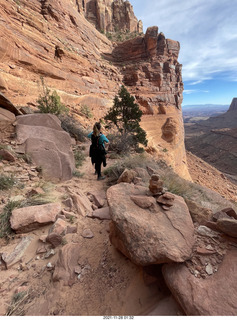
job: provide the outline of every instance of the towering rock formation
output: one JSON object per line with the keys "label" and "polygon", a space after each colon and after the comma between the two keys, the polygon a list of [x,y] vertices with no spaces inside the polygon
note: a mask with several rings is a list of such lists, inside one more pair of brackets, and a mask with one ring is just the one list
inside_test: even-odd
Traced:
{"label": "towering rock formation", "polygon": [[175,171],[188,178],[185,156],[183,124],[181,113],[182,92],[183,88],[181,73],[181,66],[178,62],[179,43],[168,39],[154,27],[148,29],[145,35],[123,43],[115,44],[110,41],[93,26],[106,32],[119,30],[131,32],[141,32],[141,24],[134,15],[132,7],[128,1],[116,0],[74,0],[70,1],[62,0],[30,0],[10,1],[2,0],[0,10],[0,89],[16,106],[28,105],[34,105],[40,93],[40,77],[43,76],[46,84],[50,89],[56,89],[63,102],[77,112],[83,104],[89,106],[96,120],[101,118],[112,104],[122,82],[136,98],[144,114],[141,124],[148,133],[149,143],[148,151],[156,154],[159,158],[163,158],[174,167]]}
{"label": "towering rock formation", "polygon": [[143,26],[141,21],[138,21],[134,14],[132,5],[128,1],[120,0],[86,0],[81,2],[84,10],[87,20],[94,24],[94,25],[99,31],[108,32],[115,32],[119,31],[124,32],[135,32],[139,33],[143,32]]}
{"label": "towering rock formation", "polygon": [[233,113],[237,114],[237,98],[233,98],[232,102],[229,108],[228,112],[235,112]]}
{"label": "towering rock formation", "polygon": [[157,154],[159,158],[163,159],[174,167],[176,172],[187,178],[190,177],[186,168],[186,162],[185,149],[183,144],[184,134],[181,107],[183,96],[182,65],[178,63],[178,58],[180,47],[179,42],[168,39],[166,39],[163,33],[158,33],[158,27],[149,27],[144,37],[140,36],[117,45],[108,59],[111,59],[114,63],[120,67],[123,77],[123,81],[130,91],[136,98],[144,114],[141,124],[148,134],[149,146],[150,151]]}
{"label": "towering rock formation", "polygon": [[161,33],[158,33],[158,27],[151,27],[148,28],[144,37],[141,36],[118,45],[112,52],[112,56],[115,62],[120,62],[122,65],[123,82],[131,88],[140,104],[144,107],[143,112],[147,114],[164,113],[164,107],[168,106],[169,104],[174,106],[178,109],[181,109],[183,87],[181,71],[182,71],[182,66],[177,62],[180,48],[179,42],[168,39]]}

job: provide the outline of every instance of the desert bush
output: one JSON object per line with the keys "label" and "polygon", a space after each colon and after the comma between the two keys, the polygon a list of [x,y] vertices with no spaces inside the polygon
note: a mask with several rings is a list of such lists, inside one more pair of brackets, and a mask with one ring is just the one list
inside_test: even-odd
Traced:
{"label": "desert bush", "polygon": [[85,160],[85,155],[82,151],[81,153],[81,150],[74,150],[75,165],[76,167],[77,168],[81,166],[82,166],[82,165]]}
{"label": "desert bush", "polygon": [[73,176],[77,178],[80,178],[84,176],[84,173],[82,173],[78,170],[76,170],[73,172]]}
{"label": "desert bush", "polygon": [[16,181],[14,177],[13,176],[3,175],[5,174],[0,174],[0,190],[8,190],[12,188],[16,183]]}
{"label": "desert bush", "polygon": [[26,163],[31,164],[32,164],[32,159],[30,155],[26,153],[22,154],[18,154],[17,157],[19,159],[23,159]]}
{"label": "desert bush", "polygon": [[82,105],[80,108],[80,112],[88,118],[92,118],[93,116],[93,115],[90,109],[87,105]]}
{"label": "desert bush", "polygon": [[148,166],[152,166],[155,171],[158,167],[157,164],[153,161],[151,160],[149,156],[143,153],[142,154],[138,154],[126,156],[116,161],[115,163],[104,170],[104,174],[108,176],[108,180],[107,181],[109,185],[111,185],[115,184],[122,173],[126,168],[129,169],[141,168],[145,168]]}
{"label": "desert bush", "polygon": [[84,142],[86,139],[87,134],[84,129],[80,124],[78,121],[77,121],[72,117],[68,115],[59,115],[59,118],[61,122],[61,126],[65,131],[69,133],[71,137],[75,138],[77,141]]}
{"label": "desert bush", "polygon": [[110,142],[109,144],[108,151],[111,151],[115,153],[123,155],[129,152],[134,146],[134,141],[132,135],[122,136],[118,133],[116,134],[108,134],[107,137]]}
{"label": "desert bush", "polygon": [[43,77],[41,77],[41,81],[43,94],[39,96],[38,100],[37,101],[38,105],[37,106],[41,113],[49,113],[57,115],[66,113],[69,111],[67,107],[62,103],[59,96],[55,90],[51,93],[47,86],[45,85]]}
{"label": "desert bush", "polygon": [[8,236],[12,231],[10,223],[10,217],[12,213],[12,211],[20,205],[20,202],[18,201],[9,201],[5,206],[3,209],[1,214],[0,215],[0,222],[1,220],[0,227],[0,238],[3,238]]}
{"label": "desert bush", "polygon": [[8,316],[24,316],[25,314],[25,305],[31,301],[32,299],[32,290],[26,290],[28,291],[24,291],[17,293],[15,293],[12,298],[12,300],[9,306],[5,315]]}

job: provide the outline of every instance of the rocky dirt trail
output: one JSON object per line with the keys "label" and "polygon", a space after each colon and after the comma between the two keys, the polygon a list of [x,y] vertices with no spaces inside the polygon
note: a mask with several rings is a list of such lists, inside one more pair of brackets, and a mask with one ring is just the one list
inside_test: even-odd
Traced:
{"label": "rocky dirt trail", "polygon": [[[67,224],[73,233],[67,233],[63,238],[62,244],[53,249],[51,245],[41,241],[42,237],[47,235],[51,226],[45,226],[24,234],[12,234],[8,241],[0,238],[1,254],[8,256],[16,251],[17,245],[25,239],[29,243],[22,257],[6,269],[6,265],[1,261],[0,282],[0,290],[1,294],[0,315],[27,315],[40,316],[59,315],[63,316],[112,315],[129,315],[154,314],[174,315],[181,314],[179,308],[172,298],[161,276],[161,270],[144,269],[135,265],[112,246],[109,239],[109,220],[103,220],[80,215],[74,211],[75,218],[65,219]],[[86,195],[90,193],[100,192],[104,193],[107,189],[106,180],[97,181],[96,176],[88,156],[80,170],[83,176],[79,178],[74,178],[66,182],[54,185],[53,195],[61,202],[67,197],[69,191],[73,193],[81,192]],[[12,173],[17,172],[16,176],[25,174],[34,170],[33,166],[25,163],[23,159],[18,159],[11,164],[4,162],[1,168],[2,173],[7,166]],[[54,273],[61,251],[65,253],[60,256],[64,262],[63,275],[70,271],[73,275],[74,281],[66,283],[62,276],[60,281],[55,281]],[[24,180],[25,187],[21,192],[24,197],[27,189],[37,188],[42,181],[36,176],[34,180]],[[70,254],[71,246],[75,249],[77,262],[77,266],[71,265],[73,258]],[[11,144],[10,131],[9,136],[1,137],[1,143],[6,144]],[[3,202],[8,200],[9,193],[1,193]],[[85,143],[85,155],[88,154],[89,143]],[[107,160],[109,165],[114,160]],[[65,210],[71,211],[62,204]]]}
{"label": "rocky dirt trail", "polygon": [[[56,201],[61,203],[63,211],[60,217],[66,224],[67,228],[61,242],[54,247],[49,243],[43,242],[53,225],[40,227],[33,231],[21,234],[11,234],[8,240],[0,238],[0,250],[1,256],[10,257],[16,255],[12,263],[5,264],[2,259],[0,266],[0,315],[56,316],[131,315],[184,315],[183,311],[178,306],[166,285],[161,271],[162,265],[146,267],[138,267],[111,245],[109,238],[109,227],[110,221],[106,215],[93,215],[96,211],[94,194],[98,202],[102,201],[102,210],[106,209],[107,201],[103,198],[108,187],[106,180],[98,181],[88,155],[89,141],[78,146],[84,153],[86,158],[80,170],[82,176],[73,178],[65,182],[50,185],[49,194]],[[199,279],[205,279],[217,271],[229,246],[228,239],[223,238],[220,244],[214,239],[206,239],[205,235],[196,233],[196,243],[193,258],[186,263],[189,272]],[[34,166],[25,162],[22,158],[16,158],[15,162],[1,161],[0,173],[11,173],[25,185],[23,189],[14,188],[10,191],[1,191],[1,209],[7,204],[9,200],[19,196],[27,197],[28,192],[46,184]],[[229,181],[206,166],[188,154],[191,176],[195,177],[194,173],[200,175],[210,183],[209,187],[222,186],[219,190],[230,199],[237,192],[233,188],[233,192],[223,193]],[[78,199],[82,193],[94,208],[93,214],[88,215],[79,213],[76,207],[68,202],[69,197]],[[8,129],[0,134],[1,145],[15,147],[13,130]],[[25,241],[29,245],[22,250],[23,256],[16,252],[17,246]],[[211,184],[210,173],[219,178]],[[108,158],[108,167],[115,161]],[[236,243],[231,239],[231,246],[235,248]],[[209,256],[204,259],[203,254]]]}

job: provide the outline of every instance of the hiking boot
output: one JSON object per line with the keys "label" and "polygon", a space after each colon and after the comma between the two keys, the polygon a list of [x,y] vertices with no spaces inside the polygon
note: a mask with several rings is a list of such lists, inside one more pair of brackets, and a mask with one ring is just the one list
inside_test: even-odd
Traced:
{"label": "hiking boot", "polygon": [[98,180],[104,180],[105,178],[105,176],[101,176],[96,179]]}

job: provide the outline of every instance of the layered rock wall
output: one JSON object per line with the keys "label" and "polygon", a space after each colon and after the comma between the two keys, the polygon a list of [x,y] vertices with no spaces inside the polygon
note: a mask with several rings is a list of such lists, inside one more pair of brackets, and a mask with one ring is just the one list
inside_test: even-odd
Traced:
{"label": "layered rock wall", "polygon": [[184,143],[184,133],[181,106],[183,98],[182,66],[178,61],[180,46],[179,42],[164,38],[164,34],[158,32],[158,27],[151,27],[147,29],[145,36],[140,36],[117,45],[110,56],[106,57],[112,60],[120,69],[123,76],[123,81],[130,91],[135,97],[144,115],[141,124],[144,130],[147,132],[149,144],[147,151],[160,158],[163,159],[173,167],[177,173],[186,178],[190,178],[186,165],[186,157]]}
{"label": "layered rock wall", "polygon": [[[145,36],[126,41],[119,45],[113,50],[112,55],[113,59],[123,65],[122,71],[124,84],[131,88],[139,103],[145,108],[144,113],[149,114],[160,113],[164,113],[164,106],[172,105],[179,109],[181,109],[183,87],[182,78],[182,65],[178,63],[178,58],[180,47],[179,42],[168,39],[161,33],[158,33],[158,27],[152,27],[147,29]],[[157,109],[152,111],[153,108]]]}

